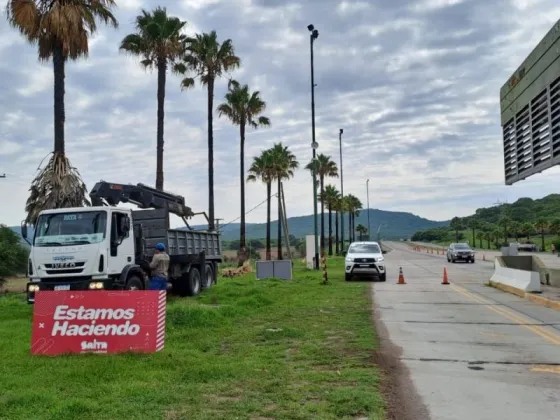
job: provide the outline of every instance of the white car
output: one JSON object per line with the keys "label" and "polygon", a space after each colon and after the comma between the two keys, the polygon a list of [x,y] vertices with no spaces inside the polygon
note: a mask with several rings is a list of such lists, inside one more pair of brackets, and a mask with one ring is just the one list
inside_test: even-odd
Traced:
{"label": "white car", "polygon": [[384,261],[383,251],[377,242],[352,242],[345,255],[345,280],[350,281],[354,276],[359,277],[378,277],[380,281],[386,281],[386,269]]}

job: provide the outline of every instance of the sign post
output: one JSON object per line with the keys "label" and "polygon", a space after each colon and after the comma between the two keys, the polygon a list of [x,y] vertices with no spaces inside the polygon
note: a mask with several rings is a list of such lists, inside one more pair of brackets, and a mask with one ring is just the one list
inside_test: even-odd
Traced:
{"label": "sign post", "polygon": [[31,349],[33,355],[53,355],[77,353],[114,353],[127,352],[148,353],[160,351],[164,348],[166,304],[166,291],[39,291],[35,297]]}

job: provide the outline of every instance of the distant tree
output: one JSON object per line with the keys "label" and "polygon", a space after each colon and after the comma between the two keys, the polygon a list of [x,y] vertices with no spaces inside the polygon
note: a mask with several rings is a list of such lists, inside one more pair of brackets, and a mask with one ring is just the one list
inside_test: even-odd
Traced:
{"label": "distant tree", "polygon": [[[332,157],[322,154],[318,154],[315,159],[310,162],[306,167],[311,173],[315,172],[319,179],[319,194],[324,193],[324,182],[326,177],[337,178],[338,176],[338,171],[337,164],[330,158]],[[324,226],[324,204],[322,201],[321,206],[321,225],[320,246],[322,252],[325,246],[324,239],[325,235]]]}
{"label": "distant tree", "polygon": [[355,218],[359,215],[360,211],[363,207],[361,201],[355,196],[351,194],[347,194],[344,198],[345,211],[348,212],[349,218],[349,242],[355,241],[355,231],[356,233]]}
{"label": "distant tree", "polygon": [[534,230],[534,226],[530,222],[526,222],[521,224],[520,232],[521,234],[522,235],[526,237],[527,242],[530,242],[530,236],[533,232]]}
{"label": "distant tree", "polygon": [[247,179],[248,182],[255,182],[259,180],[266,184],[267,192],[267,212],[266,235],[266,260],[271,260],[271,189],[275,171],[274,160],[270,150],[261,151],[261,155],[254,157],[253,161],[249,169]]}
{"label": "distant tree", "polygon": [[483,248],[482,240],[484,239],[485,235],[483,231],[481,230],[479,230],[476,234],[476,239],[480,240],[479,241],[479,247],[482,248]]}
{"label": "distant tree", "polygon": [[550,233],[555,235],[559,235],[560,233],[560,218],[556,218],[552,220],[551,219],[549,226]]}
{"label": "distant tree", "polygon": [[450,227],[455,231],[456,241],[457,243],[460,239],[459,233],[464,227],[462,221],[459,217],[455,217],[451,220],[450,225]]}
{"label": "distant tree", "polygon": [[536,221],[534,226],[536,231],[540,232],[541,238],[541,250],[545,252],[545,238],[544,238],[546,230],[548,229],[549,223],[547,219],[543,217],[539,217]]}
{"label": "distant tree", "polygon": [[504,216],[499,219],[498,225],[503,231],[504,245],[507,245],[509,241],[508,240],[510,231],[512,224],[512,219],[507,216]]}
{"label": "distant tree", "polygon": [[164,149],[164,113],[166,79],[168,70],[181,74],[181,67],[177,65],[185,50],[185,43],[187,38],[183,31],[187,23],[176,17],[168,16],[167,9],[158,6],[151,12],[144,10],[135,19],[135,32],[126,36],[122,41],[119,49],[129,54],[141,57],[140,65],[147,69],[157,68],[157,106],[156,177],[155,188],[163,191],[164,181],[163,163]]}
{"label": "distant tree", "polygon": [[359,234],[359,240],[361,241],[363,240],[363,236],[366,232],[367,234],[367,228],[364,226],[360,224],[357,225],[356,230]]}
{"label": "distant tree", "polygon": [[473,249],[476,245],[476,229],[478,229],[479,228],[481,224],[480,223],[477,219],[473,218],[471,218],[468,223],[468,227],[472,230],[472,242]]}
{"label": "distant tree", "polygon": [[490,249],[491,249],[491,245],[490,244],[492,240],[493,237],[492,230],[488,230],[483,232],[483,236],[484,238],[487,242],[487,248]]}
{"label": "distant tree", "polygon": [[515,238],[516,242],[519,242],[519,238],[521,229],[521,223],[515,220],[512,220],[510,224],[510,232]]}
{"label": "distant tree", "polygon": [[327,185],[324,190],[319,197],[320,201],[327,207],[329,213],[328,216],[329,224],[328,222],[329,228],[328,251],[328,255],[331,256],[333,255],[332,240],[332,211],[336,209],[340,195],[338,191],[335,187],[331,185]]}
{"label": "distant tree", "polygon": [[19,236],[6,226],[0,224],[0,286],[2,286],[6,278],[18,274],[22,274],[26,272],[28,257],[29,253],[20,243]]}

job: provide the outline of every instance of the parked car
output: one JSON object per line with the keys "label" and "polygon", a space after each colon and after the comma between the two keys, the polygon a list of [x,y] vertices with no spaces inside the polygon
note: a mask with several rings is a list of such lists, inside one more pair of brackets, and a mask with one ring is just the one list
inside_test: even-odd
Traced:
{"label": "parked car", "polygon": [[351,243],[345,256],[345,280],[350,281],[354,276],[359,277],[377,277],[381,281],[386,281],[386,270],[383,253],[384,254],[379,243],[368,241],[366,242],[355,242]]}
{"label": "parked car", "polygon": [[475,263],[475,253],[473,249],[469,245],[465,243],[451,243],[447,250],[447,261],[454,263],[457,261],[465,261],[471,263]]}

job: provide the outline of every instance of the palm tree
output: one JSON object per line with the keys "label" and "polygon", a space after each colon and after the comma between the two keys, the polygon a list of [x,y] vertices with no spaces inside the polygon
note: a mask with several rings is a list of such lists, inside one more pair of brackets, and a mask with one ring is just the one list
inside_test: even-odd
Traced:
{"label": "palm tree", "polygon": [[491,247],[490,243],[492,239],[492,230],[488,230],[484,232],[483,231],[484,237],[484,238],[487,242],[487,245],[488,249],[491,249]]}
{"label": "palm tree", "polygon": [[528,243],[530,240],[530,235],[533,231],[534,230],[534,226],[529,222],[526,222],[522,224],[520,230],[521,235],[525,236]]}
{"label": "palm tree", "polygon": [[75,60],[81,57],[87,57],[89,52],[88,45],[89,37],[97,31],[97,20],[116,28],[119,24],[110,9],[116,4],[113,0],[75,0],[71,2],[60,0],[9,0],[6,7],[7,19],[10,25],[14,27],[32,44],[37,46],[39,60],[47,62],[52,58],[54,78],[54,146],[52,155],[47,164],[37,175],[32,182],[29,197],[26,204],[26,223],[34,224],[40,212],[46,209],[84,206],[90,204],[87,198],[87,189],[78,171],[71,164],[65,153],[65,138],[64,134],[65,114],[65,68],[67,60]]}
{"label": "palm tree", "polygon": [[125,36],[120,45],[120,50],[132,55],[142,57],[140,63],[143,68],[148,69],[156,68],[158,73],[157,92],[157,123],[156,146],[156,189],[163,190],[164,183],[163,164],[164,140],[164,108],[167,70],[169,69],[175,73],[182,73],[183,69],[178,60],[184,55],[186,36],[182,32],[187,23],[176,17],[172,17],[167,14],[166,8],[158,7],[151,12],[142,9],[141,14],[136,17],[135,24],[136,32]]}
{"label": "palm tree", "polygon": [[515,238],[516,242],[519,242],[519,238],[521,229],[521,225],[518,221],[512,220],[510,224],[510,232]]}
{"label": "palm tree", "polygon": [[[320,194],[319,198],[324,205],[326,205],[329,213],[328,215],[329,225],[328,255],[331,256],[333,255],[332,242],[332,211],[336,209],[337,204],[340,197],[340,193],[338,191],[335,187],[331,185],[327,185],[323,193]],[[335,215],[336,218],[336,212]]]}
{"label": "palm tree", "polygon": [[275,171],[274,177],[277,182],[278,212],[278,219],[277,232],[278,236],[277,243],[278,259],[283,259],[282,252],[282,204],[280,199],[281,195],[281,185],[283,179],[288,179],[294,177],[294,171],[299,167],[299,163],[296,159],[295,155],[291,152],[287,146],[283,146],[282,143],[276,143],[270,150],[272,154],[274,163]]}
{"label": "palm tree", "polygon": [[546,229],[549,227],[549,223],[547,219],[543,217],[539,217],[536,222],[534,226],[535,230],[539,232],[541,236],[541,241],[542,249],[541,249],[544,253],[545,249],[545,241],[544,237]]}
{"label": "palm tree", "polygon": [[513,220],[510,218],[506,216],[500,218],[497,225],[503,229],[504,244],[508,244],[508,238]]}
{"label": "palm tree", "polygon": [[[306,169],[310,170],[313,174],[313,170],[319,178],[320,192],[321,195],[324,191],[324,183],[325,177],[329,177],[338,178],[338,169],[336,163],[330,158],[332,157],[322,154],[318,154],[315,159],[310,162],[306,167]],[[320,247],[322,252],[324,248],[324,239],[325,235],[324,228],[324,204],[322,201],[321,206],[321,236]]]}
{"label": "palm tree", "polygon": [[270,122],[269,118],[262,116],[258,116],[266,109],[266,104],[260,97],[260,92],[256,91],[251,93],[247,84],[242,86],[235,80],[231,80],[228,84],[228,91],[225,96],[225,102],[219,105],[217,109],[220,117],[225,116],[234,124],[239,126],[240,134],[240,160],[241,210],[240,233],[240,250],[244,253],[246,248],[245,187],[245,166],[244,162],[245,158],[244,154],[245,148],[245,132],[247,126],[257,129],[260,126],[270,126]]}
{"label": "palm tree", "polygon": [[482,240],[485,238],[484,233],[482,230],[480,230],[476,232],[476,239],[480,240],[479,241],[479,246],[482,250],[483,247]]}
{"label": "palm tree", "polygon": [[473,249],[476,245],[476,229],[480,228],[480,222],[476,219],[473,218],[468,221],[468,227],[472,229],[472,237]]}
{"label": "palm tree", "polygon": [[[207,88],[208,102],[208,144],[209,216],[209,230],[215,230],[214,187],[214,165],[213,156],[214,152],[213,131],[213,115],[214,89],[216,79],[233,70],[240,67],[241,61],[235,54],[232,40],[228,39],[221,43],[217,39],[216,30],[209,33],[198,34],[193,38],[189,38],[187,42],[186,54],[183,58],[184,66],[182,70],[191,71],[199,78],[201,84]],[[188,88],[193,85],[194,81],[193,77],[185,77],[181,83],[182,87]]]}
{"label": "palm tree", "polygon": [[270,149],[261,152],[261,155],[253,158],[253,161],[248,171],[247,182],[253,182],[260,180],[267,185],[267,215],[266,238],[266,259],[271,261],[271,193],[272,183],[275,173],[274,160]]}
{"label": "palm tree", "polygon": [[456,241],[457,243],[459,240],[459,231],[463,229],[463,224],[460,218],[459,217],[454,217],[451,221],[450,223],[450,227],[455,231]]}
{"label": "palm tree", "polygon": [[345,203],[345,210],[348,214],[349,218],[349,238],[350,242],[355,241],[355,233],[356,229],[355,222],[355,217],[359,215],[359,211],[363,206],[360,200],[356,196],[349,194],[344,197]]}
{"label": "palm tree", "polygon": [[333,207],[334,212],[335,210],[335,251],[336,255],[339,255],[339,252],[343,250],[343,245],[339,246],[339,216],[342,217],[341,212],[343,208],[342,197],[339,195],[337,199],[335,201]]}
{"label": "palm tree", "polygon": [[359,225],[356,228],[356,230],[359,234],[359,240],[362,241],[363,239],[363,235],[367,232],[367,228],[361,224],[357,224]]}

